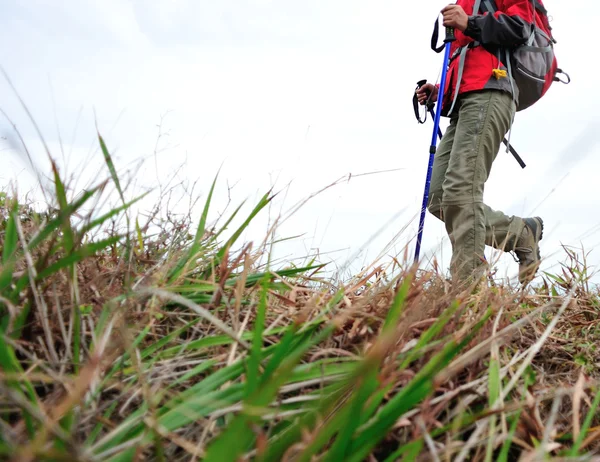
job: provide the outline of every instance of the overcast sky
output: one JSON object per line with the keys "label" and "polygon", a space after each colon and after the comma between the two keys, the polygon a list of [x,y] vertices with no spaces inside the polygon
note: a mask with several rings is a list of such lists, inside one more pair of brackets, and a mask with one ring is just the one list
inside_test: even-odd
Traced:
{"label": "overcast sky", "polygon": [[[95,122],[104,136],[120,170],[139,168],[129,195],[163,183],[177,171],[179,180],[198,181],[195,192],[205,196],[218,168],[222,168],[215,201],[215,215],[231,197],[234,205],[248,198],[249,205],[272,186],[281,192],[269,214],[274,215],[347,174],[352,177],[313,199],[279,229],[279,237],[304,236],[279,246],[280,256],[295,258],[318,251],[337,268],[352,260],[351,272],[374,260],[396,236],[395,245],[385,253],[384,262],[401,254],[407,243],[412,254],[425,177],[432,124],[417,125],[410,102],[417,80],[437,81],[443,57],[428,49],[432,26],[445,1],[323,0],[315,1],[97,0],[6,0],[0,18],[0,63],[30,110],[61,169],[76,180],[76,189],[108,174],[95,140]],[[570,86],[555,84],[541,102],[516,117],[511,140],[528,165],[523,171],[510,155],[501,150],[485,190],[485,202],[510,214],[543,216],[546,227],[542,248],[544,267],[553,270],[566,258],[561,244],[587,249],[590,265],[600,264],[600,223],[597,174],[600,160],[597,77],[598,65],[593,51],[599,11],[591,0],[580,1],[574,9],[568,1],[548,0],[560,64],[574,79]],[[9,122],[0,121],[0,187],[18,182],[20,193],[39,194],[33,174],[21,154]],[[7,81],[2,77],[0,106],[18,126],[38,165],[47,173],[47,162],[38,137]],[[445,268],[451,256],[443,225],[429,214],[425,223],[424,259],[436,254]],[[517,266],[507,254],[501,260],[501,274],[515,277]],[[246,239],[259,239],[264,234],[265,220],[249,231]],[[155,156],[160,121],[163,133]],[[364,176],[358,175],[385,170],[395,171]]]}

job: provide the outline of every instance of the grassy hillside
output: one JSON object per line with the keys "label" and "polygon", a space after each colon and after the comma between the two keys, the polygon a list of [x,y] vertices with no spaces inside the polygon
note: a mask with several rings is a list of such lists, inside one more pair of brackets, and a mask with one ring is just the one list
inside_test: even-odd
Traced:
{"label": "grassy hillside", "polygon": [[[341,284],[328,280],[318,260],[302,266],[269,264],[268,246],[238,241],[244,230],[271,203],[268,191],[247,217],[239,217],[241,208],[216,221],[210,208],[215,184],[206,196],[202,215],[190,220],[162,220],[151,216],[146,222],[128,212],[137,199],[127,200],[108,151],[100,138],[110,177],[87,191],[69,191],[54,166],[54,204],[39,214],[13,194],[0,197],[0,455],[9,460],[128,461],[132,460],[283,461],[437,461],[589,460],[600,455],[600,321],[600,293],[590,285],[583,257],[569,251],[560,274],[546,275],[538,286],[526,290],[497,285],[454,291],[440,273],[418,271],[402,261],[371,268]],[[105,214],[96,206],[115,188],[123,202]]]}

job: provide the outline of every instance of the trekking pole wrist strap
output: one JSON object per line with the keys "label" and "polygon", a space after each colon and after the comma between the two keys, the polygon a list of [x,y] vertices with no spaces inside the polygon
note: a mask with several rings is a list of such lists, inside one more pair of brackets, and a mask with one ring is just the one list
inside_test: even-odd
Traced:
{"label": "trekking pole wrist strap", "polygon": [[427,92],[428,100],[426,104],[426,109],[425,114],[422,119],[419,110],[419,103],[416,91],[428,82],[424,79],[417,82],[417,86],[413,95],[413,107],[416,119],[420,124],[424,124],[427,119],[427,112],[432,110],[435,104],[431,100],[431,92]]}

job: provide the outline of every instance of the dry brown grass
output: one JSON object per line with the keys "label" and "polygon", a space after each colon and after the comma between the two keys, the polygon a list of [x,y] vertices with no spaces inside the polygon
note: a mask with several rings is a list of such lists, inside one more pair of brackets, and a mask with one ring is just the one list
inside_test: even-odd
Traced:
{"label": "dry brown grass", "polygon": [[[12,216],[20,237],[10,285],[0,293],[5,322],[3,330],[3,367],[0,378],[2,453],[16,460],[185,460],[212,459],[229,425],[248,411],[247,385],[263,375],[290,334],[289,357],[303,341],[319,335],[329,325],[332,329],[304,352],[277,387],[258,421],[251,419],[252,445],[240,449],[240,455],[274,457],[270,451],[284,427],[312,414],[282,460],[301,460],[355,395],[371,379],[376,381],[365,397],[365,406],[375,406],[368,420],[353,430],[355,439],[393,403],[393,398],[410,387],[451,342],[466,342],[422,383],[433,388],[396,417],[391,427],[383,426],[379,442],[368,452],[366,460],[385,460],[403,448],[415,447],[414,460],[496,460],[507,437],[512,440],[505,460],[538,460],[544,456],[566,457],[584,428],[580,454],[600,454],[600,415],[592,415],[587,427],[583,424],[599,392],[600,294],[587,282],[586,269],[572,252],[561,276],[544,277],[542,285],[528,291],[502,286],[457,291],[437,272],[418,272],[397,262],[371,268],[342,284],[333,284],[323,277],[320,266],[265,268],[262,251],[252,251],[252,246],[218,242],[216,228],[202,229],[197,253],[190,255],[189,224],[181,224],[178,233],[143,234],[136,252],[120,240],[39,280],[31,277],[18,293],[10,289],[33,270],[38,274],[70,255],[62,246],[65,228],[58,228],[33,250],[26,246],[53,216],[38,215],[22,205]],[[10,200],[2,201],[0,247],[6,248],[11,211]],[[401,314],[391,328],[385,326],[406,282],[412,280],[401,300]],[[325,461],[336,440],[332,433],[312,455]],[[252,356],[261,352],[255,379],[251,379]],[[86,245],[76,231],[86,219],[71,227],[79,238],[73,251]],[[492,360],[498,362],[499,383],[493,377]],[[318,404],[327,397],[337,396],[332,403]],[[257,328],[265,331],[257,343]],[[4,258],[1,274],[10,262]],[[352,375],[364,368],[364,375]]]}

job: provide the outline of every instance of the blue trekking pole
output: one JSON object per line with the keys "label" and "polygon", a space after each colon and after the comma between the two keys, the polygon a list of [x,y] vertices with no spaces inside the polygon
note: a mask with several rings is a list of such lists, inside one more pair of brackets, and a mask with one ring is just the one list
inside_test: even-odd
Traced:
{"label": "blue trekking pole", "polygon": [[[450,51],[452,42],[456,40],[454,33],[454,29],[446,27],[446,36],[444,41],[445,45],[445,50],[443,66],[437,102],[432,140],[430,148],[429,162],[427,171],[425,187],[419,225],[415,254],[415,263],[419,261],[421,247],[422,237],[429,196],[430,183],[434,159],[437,147],[437,141],[441,114],[445,88],[447,73],[450,57]],[[436,21],[436,31],[438,26]],[[434,36],[438,35],[434,33]]]}

